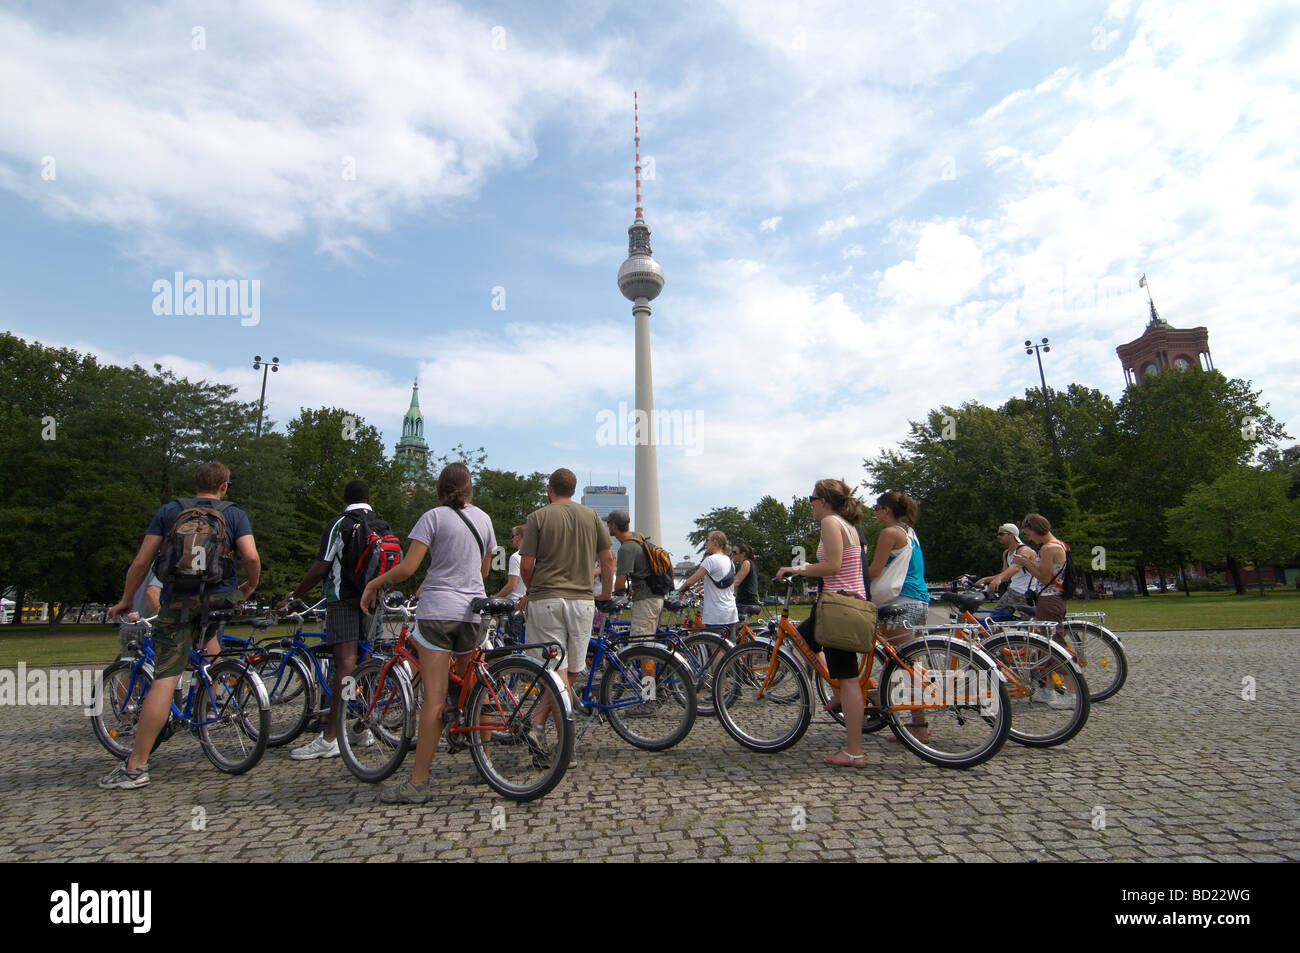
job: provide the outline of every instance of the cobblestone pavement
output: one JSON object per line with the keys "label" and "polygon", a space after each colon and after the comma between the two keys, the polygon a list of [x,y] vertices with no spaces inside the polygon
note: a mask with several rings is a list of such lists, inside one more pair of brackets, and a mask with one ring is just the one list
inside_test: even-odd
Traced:
{"label": "cobblestone pavement", "polygon": [[[660,754],[633,749],[600,724],[579,745],[579,763],[547,798],[521,806],[498,798],[480,782],[467,754],[439,754],[433,771],[439,794],[423,808],[379,806],[375,787],[355,781],[338,760],[292,763],[285,748],[272,750],[250,774],[232,778],[211,768],[193,738],[178,735],[152,756],[150,787],[137,791],[99,791],[94,784],[113,764],[77,708],[1,708],[4,771],[0,779],[0,860],[535,860],[620,859],[760,861],[789,860],[1300,861],[1300,629],[1127,635],[1131,674],[1120,694],[1096,706],[1084,731],[1056,749],[1031,749],[1009,742],[995,759],[968,772],[935,768],[887,741],[887,732],[866,737],[867,770],[832,769],[821,758],[843,746],[843,730],[820,714],[799,744],[784,753],[764,755],[739,748],[714,719],[701,719],[683,744]],[[1245,676],[1255,678],[1255,700],[1242,699]]]}

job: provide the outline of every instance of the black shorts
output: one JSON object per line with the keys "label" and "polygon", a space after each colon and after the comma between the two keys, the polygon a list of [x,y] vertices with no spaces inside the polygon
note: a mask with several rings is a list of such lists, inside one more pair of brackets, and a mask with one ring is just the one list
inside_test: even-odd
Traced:
{"label": "black shorts", "polygon": [[824,654],[829,675],[833,678],[840,679],[857,677],[859,673],[858,654],[851,651],[821,646],[814,638],[816,605],[814,605],[808,618],[799,624],[796,628],[814,652],[820,651]]}

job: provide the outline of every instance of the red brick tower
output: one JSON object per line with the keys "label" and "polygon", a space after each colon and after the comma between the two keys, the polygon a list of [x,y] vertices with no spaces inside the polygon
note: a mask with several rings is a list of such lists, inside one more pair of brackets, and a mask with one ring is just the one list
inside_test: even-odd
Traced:
{"label": "red brick tower", "polygon": [[1204,327],[1185,329],[1173,328],[1160,317],[1155,307],[1145,275],[1140,279],[1140,286],[1147,288],[1151,318],[1141,337],[1116,348],[1124,370],[1126,385],[1142,382],[1146,376],[1170,369],[1186,370],[1194,366],[1207,370],[1213,369],[1208,343],[1208,330]]}

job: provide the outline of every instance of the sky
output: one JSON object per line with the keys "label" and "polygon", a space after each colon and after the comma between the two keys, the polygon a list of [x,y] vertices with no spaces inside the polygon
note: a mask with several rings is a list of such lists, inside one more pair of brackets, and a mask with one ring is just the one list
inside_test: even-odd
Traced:
{"label": "sky", "polygon": [[[263,378],[252,358],[278,356],[284,368],[267,382],[267,415],[281,427],[303,407],[346,407],[396,443],[415,379],[432,450],[484,446],[490,466],[524,472],[570,467],[585,482],[633,484],[633,449],[606,424],[633,405],[633,319],[616,283],[634,210],[633,90],[639,95],[645,217],[667,282],[651,318],[656,407],[683,422],[674,443],[658,447],[664,544],[679,559],[696,518],[714,507],[806,495],[820,477],[864,480],[863,459],[895,446],[930,409],[975,399],[996,406],[1039,382],[1023,340],[1051,339],[1043,370],[1053,388],[1077,382],[1119,398],[1125,379],[1114,348],[1141,335],[1148,316],[1144,273],[1161,315],[1175,327],[1207,327],[1215,367],[1252,382],[1291,435],[1300,437],[1300,137],[1300,7],[1288,2],[769,2],[479,4],[235,2],[219,4],[0,2],[0,327],[25,338],[237,386],[243,399],[257,400]],[[243,313],[201,299],[198,314],[170,313],[177,272],[186,280],[246,282]]]}

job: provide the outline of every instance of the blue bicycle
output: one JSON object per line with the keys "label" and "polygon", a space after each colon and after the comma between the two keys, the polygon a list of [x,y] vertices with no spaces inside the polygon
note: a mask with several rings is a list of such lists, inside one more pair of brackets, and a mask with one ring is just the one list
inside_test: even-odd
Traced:
{"label": "blue bicycle", "polygon": [[[270,725],[270,705],[265,687],[249,663],[223,653],[214,660],[207,658],[199,646],[189,650],[189,670],[181,675],[168,719],[154,745],[154,749],[177,731],[187,728],[196,735],[208,760],[220,771],[240,775],[255,766],[265,753]],[[141,620],[140,654],[134,658],[121,658],[106,668],[96,686],[91,718],[96,737],[112,755],[124,759],[131,753],[142,705],[152,684],[155,660],[149,620]],[[213,611],[211,619],[222,615]]]}
{"label": "blue bicycle", "polygon": [[[580,737],[602,714],[617,734],[629,743],[644,750],[664,750],[680,742],[691,730],[697,713],[696,680],[689,662],[682,655],[654,642],[634,642],[624,645],[601,630],[592,635],[585,683],[573,685],[578,699],[576,714],[586,716],[579,730]],[[596,604],[606,616],[616,614],[631,605],[626,599]]]}

